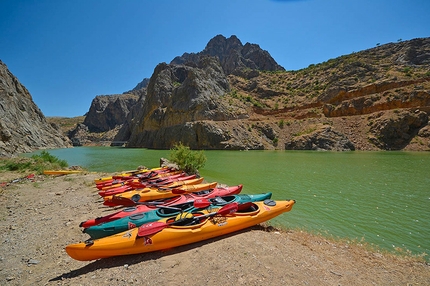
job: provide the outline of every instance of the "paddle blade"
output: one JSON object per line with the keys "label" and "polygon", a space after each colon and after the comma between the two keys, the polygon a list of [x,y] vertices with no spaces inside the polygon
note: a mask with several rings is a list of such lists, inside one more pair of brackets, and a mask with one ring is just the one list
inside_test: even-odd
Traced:
{"label": "paddle blade", "polygon": [[171,189],[171,192],[174,194],[182,194],[186,193],[186,191],[182,189],[178,188],[174,189]]}
{"label": "paddle blade", "polygon": [[225,205],[216,212],[216,215],[220,215],[225,216],[229,214],[232,214],[238,211],[238,203],[236,202]]}
{"label": "paddle blade", "polygon": [[103,204],[110,206],[135,206],[136,204],[137,203],[128,198],[122,197],[118,197],[114,195],[109,200],[105,201],[105,203]]}
{"label": "paddle blade", "polygon": [[199,198],[194,201],[193,206],[197,208],[206,208],[211,205],[211,202],[208,200],[203,198]]}
{"label": "paddle blade", "polygon": [[138,229],[137,237],[142,237],[152,235],[159,232],[160,231],[167,227],[168,225],[167,223],[156,221],[157,222],[153,222],[141,225]]}

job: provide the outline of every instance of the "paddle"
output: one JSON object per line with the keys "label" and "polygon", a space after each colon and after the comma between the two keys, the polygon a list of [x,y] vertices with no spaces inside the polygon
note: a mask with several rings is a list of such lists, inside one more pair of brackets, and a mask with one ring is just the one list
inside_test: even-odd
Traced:
{"label": "paddle", "polygon": [[[141,225],[138,229],[137,237],[142,237],[151,235],[159,232],[168,227],[168,226],[179,222],[180,221],[175,221],[168,223],[157,221]],[[238,209],[238,204],[236,203],[232,203],[224,206],[217,211],[204,215],[198,217],[199,219],[207,217],[209,217],[217,215],[225,216],[229,214],[231,214],[237,211]],[[188,219],[190,218],[186,218],[183,220]]]}
{"label": "paddle", "polygon": [[139,202],[140,196],[141,195],[136,194],[134,195],[133,195],[131,199],[129,198],[117,196],[112,196],[109,200],[105,201],[104,205],[113,206],[123,206],[128,207],[138,205],[153,205],[162,204],[165,202]]}
{"label": "paddle", "polygon": [[[129,198],[115,196],[111,196],[113,197],[104,205],[108,205],[112,206],[114,205],[119,206],[129,207],[137,205],[143,205],[154,206],[160,208],[160,207],[164,207],[166,206],[157,206],[160,204],[164,204],[167,202],[165,201],[155,201],[143,202],[139,202],[140,198],[140,194],[136,194]],[[196,208],[202,209],[207,207],[211,205],[212,204],[209,200],[202,198],[198,199],[197,199],[193,202],[193,206]]]}

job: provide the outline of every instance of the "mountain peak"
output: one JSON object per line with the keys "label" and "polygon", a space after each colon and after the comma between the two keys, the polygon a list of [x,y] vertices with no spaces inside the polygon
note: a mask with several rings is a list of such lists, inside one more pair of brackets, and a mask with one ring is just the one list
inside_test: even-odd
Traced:
{"label": "mountain peak", "polygon": [[210,56],[218,58],[225,73],[228,74],[234,74],[241,73],[242,69],[263,70],[269,71],[286,70],[277,63],[266,50],[261,49],[259,45],[247,43],[244,46],[237,36],[233,35],[227,38],[222,35],[218,35],[210,40],[203,51],[196,53],[185,53],[181,56],[175,57],[170,64],[189,64],[187,63],[197,64],[202,56]]}

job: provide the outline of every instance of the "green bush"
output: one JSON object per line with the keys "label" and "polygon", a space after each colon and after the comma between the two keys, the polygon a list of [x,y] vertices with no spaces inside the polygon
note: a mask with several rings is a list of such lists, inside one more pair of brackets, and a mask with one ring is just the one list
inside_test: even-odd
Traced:
{"label": "green bush", "polygon": [[185,146],[181,143],[174,146],[170,151],[169,160],[177,164],[180,169],[190,174],[196,173],[201,168],[203,168],[207,159],[203,152],[204,151],[193,151],[187,146]]}
{"label": "green bush", "polygon": [[281,119],[278,124],[278,125],[282,130],[284,127],[284,125],[285,123],[283,119]]}
{"label": "green bush", "polygon": [[68,165],[67,161],[59,159],[59,158],[52,155],[48,152],[46,151],[42,151],[39,155],[35,155],[31,156],[31,158],[40,163],[50,163],[54,165],[58,165],[60,168],[64,168],[68,167]]}

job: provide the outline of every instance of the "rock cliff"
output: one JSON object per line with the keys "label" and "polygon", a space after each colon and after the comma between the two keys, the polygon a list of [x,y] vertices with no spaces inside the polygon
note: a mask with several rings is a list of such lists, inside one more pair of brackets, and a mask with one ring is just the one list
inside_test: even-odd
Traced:
{"label": "rock cliff", "polygon": [[[209,125],[198,123],[206,120],[223,121],[247,117],[241,110],[233,108],[219,99],[231,89],[218,59],[211,57],[201,57],[196,66],[160,64],[156,67],[147,88],[147,94],[140,110],[136,115],[135,120],[127,146],[132,147],[144,146],[148,148],[169,148],[176,142],[184,142],[189,143],[194,147],[204,148],[219,147],[219,142],[228,135],[220,134],[217,129],[212,132],[212,128],[205,128]],[[200,138],[199,134],[206,134]],[[207,139],[211,138],[216,140]]]}
{"label": "rock cliff", "polygon": [[130,110],[137,102],[138,96],[133,94],[123,94],[119,95],[111,95],[97,96],[93,99],[92,103],[83,123],[83,124],[87,126],[90,132],[105,132],[113,129],[124,122]]}
{"label": "rock cliff", "polygon": [[28,91],[8,69],[4,63],[0,60],[0,157],[7,157],[14,156],[20,153],[30,152],[37,149],[48,148],[62,148],[71,147],[70,140],[62,134],[58,127],[50,125],[43,114],[33,101],[32,97]]}

